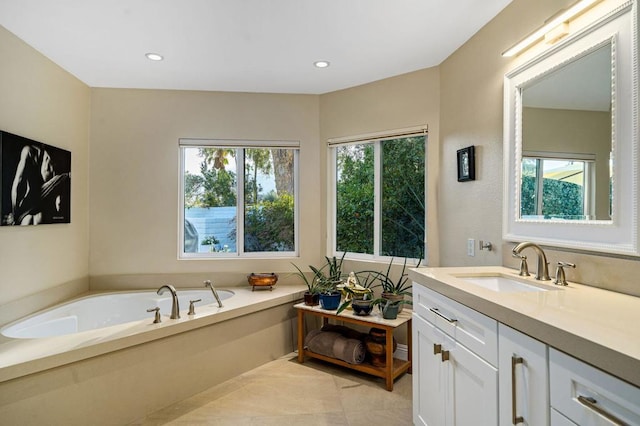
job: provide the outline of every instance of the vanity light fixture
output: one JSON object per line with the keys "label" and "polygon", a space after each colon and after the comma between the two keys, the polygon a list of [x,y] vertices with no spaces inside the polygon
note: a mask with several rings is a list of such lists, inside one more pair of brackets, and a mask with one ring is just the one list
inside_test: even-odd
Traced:
{"label": "vanity light fixture", "polygon": [[145,55],[149,60],[154,61],[161,61],[165,58],[163,56],[157,53],[146,53]]}
{"label": "vanity light fixture", "polygon": [[[549,43],[553,43],[562,37],[568,34],[568,27],[567,22],[602,0],[579,0],[568,8],[561,11],[546,21],[544,25],[501,54],[504,57],[511,57],[516,55],[530,46],[539,40],[543,38]],[[552,33],[547,38],[547,33]]]}
{"label": "vanity light fixture", "polygon": [[318,68],[325,68],[329,67],[330,63],[331,62],[325,61],[316,61],[315,63],[314,61],[314,66]]}

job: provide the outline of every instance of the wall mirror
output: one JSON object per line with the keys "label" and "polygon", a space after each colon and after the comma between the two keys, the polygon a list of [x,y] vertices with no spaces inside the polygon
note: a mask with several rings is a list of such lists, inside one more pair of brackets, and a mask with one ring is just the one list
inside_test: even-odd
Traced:
{"label": "wall mirror", "polygon": [[637,61],[636,2],[628,2],[617,9],[507,74],[505,78],[504,175],[505,180],[503,238],[508,241],[530,241],[553,246],[640,256],[638,230]]}

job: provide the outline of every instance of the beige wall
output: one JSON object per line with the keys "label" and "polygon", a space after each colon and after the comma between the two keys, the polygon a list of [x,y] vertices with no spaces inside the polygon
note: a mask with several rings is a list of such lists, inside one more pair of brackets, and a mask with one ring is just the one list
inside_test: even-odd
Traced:
{"label": "beige wall", "polygon": [[[91,253],[89,267],[95,282],[108,283],[110,275],[133,274],[200,274],[178,278],[177,286],[199,286],[202,273],[209,273],[209,278],[223,285],[246,283],[246,275],[251,272],[280,272],[292,270],[291,260],[303,264],[318,263],[325,251],[319,225],[323,219],[318,192],[320,187],[319,104],[318,96],[145,90],[93,89],[91,113],[91,190],[90,213]],[[300,259],[241,260],[237,259],[203,260],[177,260],[178,232],[179,138],[290,140],[300,141]],[[162,283],[155,276],[149,275],[147,280],[138,278],[134,287],[155,287]]]}
{"label": "beige wall", "polygon": [[[440,121],[441,168],[437,207],[439,220],[441,266],[467,266],[501,264],[500,250],[502,215],[503,167],[502,163],[503,127],[503,77],[521,58],[512,59],[502,58],[501,53],[540,25],[564,6],[570,4],[573,0],[514,0],[510,5],[440,65],[441,85]],[[476,146],[476,180],[469,182],[457,182],[456,150],[470,145]],[[466,246],[468,238],[493,242],[496,251],[478,251],[477,245],[475,257],[467,257]]]}
{"label": "beige wall", "polygon": [[[29,313],[21,307],[38,308],[88,289],[88,138],[90,103],[90,93],[89,88],[0,26],[0,129],[68,150],[72,152],[72,198],[71,223],[67,225],[46,225],[22,227],[0,227],[0,305],[1,317],[11,311],[18,315]],[[9,306],[5,304],[18,300],[23,300],[19,305]]]}

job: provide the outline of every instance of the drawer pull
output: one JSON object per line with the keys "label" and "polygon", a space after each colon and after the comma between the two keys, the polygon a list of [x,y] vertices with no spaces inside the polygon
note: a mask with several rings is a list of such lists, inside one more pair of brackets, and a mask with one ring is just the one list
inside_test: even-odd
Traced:
{"label": "drawer pull", "polygon": [[516,366],[519,364],[523,364],[524,361],[522,357],[512,356],[511,363],[511,378],[512,400],[511,398],[512,406],[512,424],[516,425],[524,422],[524,418],[521,416],[517,416],[516,379]]}
{"label": "drawer pull", "polygon": [[444,362],[449,360],[450,356],[450,351],[446,350],[445,350],[441,352],[441,361]]}
{"label": "drawer pull", "polygon": [[579,403],[597,413],[616,425],[621,426],[628,426],[628,424],[620,419],[614,415],[608,412],[597,405],[597,400],[591,397],[587,397],[580,395],[577,399]]}
{"label": "drawer pull", "polygon": [[435,355],[440,354],[442,351],[442,345],[440,344],[434,344],[434,350],[433,348],[434,354]]}
{"label": "drawer pull", "polygon": [[438,308],[429,308],[430,311],[449,322],[450,323],[454,324],[458,321],[455,319],[451,319],[439,312]]}

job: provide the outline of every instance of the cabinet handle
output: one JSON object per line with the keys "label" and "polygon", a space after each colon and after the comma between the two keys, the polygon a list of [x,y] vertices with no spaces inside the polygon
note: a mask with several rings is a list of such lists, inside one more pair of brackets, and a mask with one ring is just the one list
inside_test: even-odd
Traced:
{"label": "cabinet handle", "polygon": [[616,425],[621,426],[628,426],[628,424],[620,419],[614,415],[608,412],[599,406],[597,404],[597,400],[591,397],[587,397],[580,395],[577,399],[579,403],[604,417],[608,420]]}
{"label": "cabinet handle", "polygon": [[445,350],[441,352],[441,361],[444,362],[449,360],[450,356],[450,351],[446,350]]}
{"label": "cabinet handle", "polygon": [[511,363],[511,384],[512,396],[511,400],[512,406],[511,405],[512,413],[512,424],[516,425],[524,422],[524,418],[521,416],[517,416],[516,379],[516,366],[519,364],[523,364],[524,361],[522,357],[512,356]]}
{"label": "cabinet handle", "polygon": [[430,311],[449,322],[450,323],[455,324],[457,321],[457,319],[451,319],[439,312],[438,308],[429,308]]}
{"label": "cabinet handle", "polygon": [[435,355],[440,354],[442,351],[442,345],[440,344],[434,344],[434,350],[433,348],[434,354]]}

